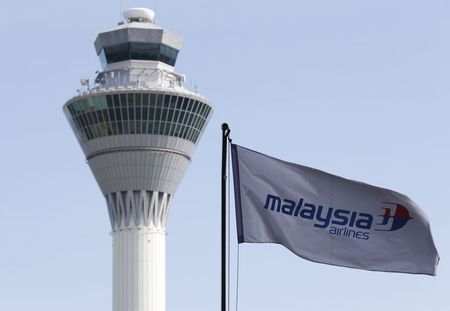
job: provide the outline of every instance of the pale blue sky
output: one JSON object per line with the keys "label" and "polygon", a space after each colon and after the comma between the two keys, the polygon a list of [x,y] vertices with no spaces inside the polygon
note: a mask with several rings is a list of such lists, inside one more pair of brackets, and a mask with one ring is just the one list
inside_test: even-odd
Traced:
{"label": "pale blue sky", "polygon": [[[220,124],[226,120],[230,125],[234,142],[279,158],[405,193],[419,203],[429,216],[436,245],[441,257],[437,277],[369,272],[322,265],[302,260],[278,245],[241,245],[240,310],[274,311],[317,310],[355,311],[364,310],[448,310],[450,283],[450,236],[449,232],[450,154],[450,61],[450,3],[444,0],[312,1],[254,1],[158,0],[156,12],[158,23],[182,36],[184,44],[177,63],[177,72],[187,74],[187,86],[196,87],[215,104],[215,113],[194,156],[193,161],[176,195],[169,218],[167,246],[167,310],[219,310],[220,166]],[[0,157],[1,186],[0,221],[0,310],[17,311],[86,311],[111,310],[112,253],[109,221],[104,200],[62,112],[61,106],[76,92],[81,77],[92,77],[100,67],[93,45],[97,33],[109,29],[119,21],[121,7],[145,6],[154,8],[155,1],[42,1],[4,1],[0,4],[3,71],[0,76],[3,96],[0,127],[2,150]]]}

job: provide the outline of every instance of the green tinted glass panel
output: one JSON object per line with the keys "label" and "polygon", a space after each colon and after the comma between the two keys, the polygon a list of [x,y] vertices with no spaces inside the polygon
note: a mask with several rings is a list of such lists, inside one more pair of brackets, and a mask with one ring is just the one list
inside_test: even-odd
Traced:
{"label": "green tinted glass panel", "polygon": [[72,125],[76,130],[78,138],[83,142],[93,139],[107,136],[127,134],[149,134],[173,136],[196,142],[212,109],[203,102],[187,97],[167,94],[145,93],[134,93],[130,92],[108,95],[97,95],[80,99],[66,106],[65,113]]}
{"label": "green tinted glass panel", "polygon": [[104,47],[100,53],[101,59],[106,61],[107,64],[133,59],[138,60],[160,61],[174,67],[178,54],[178,50],[172,48],[163,44],[136,42],[129,42],[127,43],[117,44],[112,46]]}

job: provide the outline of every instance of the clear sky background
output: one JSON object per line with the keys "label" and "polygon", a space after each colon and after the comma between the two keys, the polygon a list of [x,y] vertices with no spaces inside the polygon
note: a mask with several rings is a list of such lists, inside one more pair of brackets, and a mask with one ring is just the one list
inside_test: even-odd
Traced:
{"label": "clear sky background", "polygon": [[[230,123],[234,142],[285,160],[298,163],[407,194],[420,204],[430,218],[435,242],[441,258],[437,277],[369,272],[311,263],[296,256],[279,245],[240,245],[239,311],[335,310],[339,311],[380,310],[449,310],[450,276],[450,165],[450,61],[450,3],[446,0],[363,1],[359,0],[264,1],[158,0],[156,7],[158,24],[183,36],[184,44],[177,62],[177,72],[187,74],[187,88],[196,88],[215,104],[215,112],[194,156],[192,163],[175,197],[169,217],[167,244],[167,309],[189,311],[220,310],[220,123]],[[8,0],[0,3],[2,73],[0,79],[2,89],[0,175],[0,311],[95,311],[112,309],[112,240],[105,202],[62,111],[62,105],[76,93],[81,77],[93,78],[100,66],[93,45],[97,33],[111,28],[119,21],[121,9],[136,6],[155,7],[155,1],[64,1],[46,0],[25,2]],[[233,230],[233,257],[236,252],[235,234]]]}

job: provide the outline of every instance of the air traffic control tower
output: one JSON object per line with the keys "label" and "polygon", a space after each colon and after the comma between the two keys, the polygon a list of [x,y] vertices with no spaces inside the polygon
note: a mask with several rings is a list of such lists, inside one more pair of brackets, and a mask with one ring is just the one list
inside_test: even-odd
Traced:
{"label": "air traffic control tower", "polygon": [[212,107],[206,98],[183,87],[184,76],[176,73],[174,67],[181,44],[181,38],[154,24],[154,14],[152,10],[139,8],[124,11],[124,20],[111,30],[99,34],[95,42],[95,48],[104,69],[96,77],[94,85],[90,88],[86,80],[81,82],[87,87],[64,105],[63,110],[79,142],[97,182],[106,200],[113,235],[113,311],[165,311],[165,256],[166,222],[171,201],[191,160],[192,155],[212,112]]}

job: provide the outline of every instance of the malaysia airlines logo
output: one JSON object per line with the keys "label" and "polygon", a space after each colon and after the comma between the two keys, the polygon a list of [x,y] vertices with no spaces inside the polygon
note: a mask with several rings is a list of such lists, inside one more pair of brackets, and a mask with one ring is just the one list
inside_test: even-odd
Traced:
{"label": "malaysia airlines logo", "polygon": [[412,218],[408,209],[401,204],[388,202],[382,202],[383,206],[379,207],[385,211],[382,215],[373,214],[369,212],[356,211],[342,208],[328,207],[313,203],[307,202],[303,197],[296,200],[284,199],[276,195],[271,194],[267,194],[265,203],[262,207],[266,210],[304,219],[311,222],[314,228],[327,230],[331,235],[364,240],[369,240],[370,236],[373,231],[381,231],[390,232],[398,230],[404,227]]}
{"label": "malaysia airlines logo", "polygon": [[395,231],[405,226],[412,217],[411,217],[407,208],[401,204],[388,202],[382,202],[391,207],[380,207],[384,210],[384,214],[378,216],[382,217],[382,222],[377,224],[378,227],[383,225],[384,229],[377,228],[374,230],[381,231]]}

